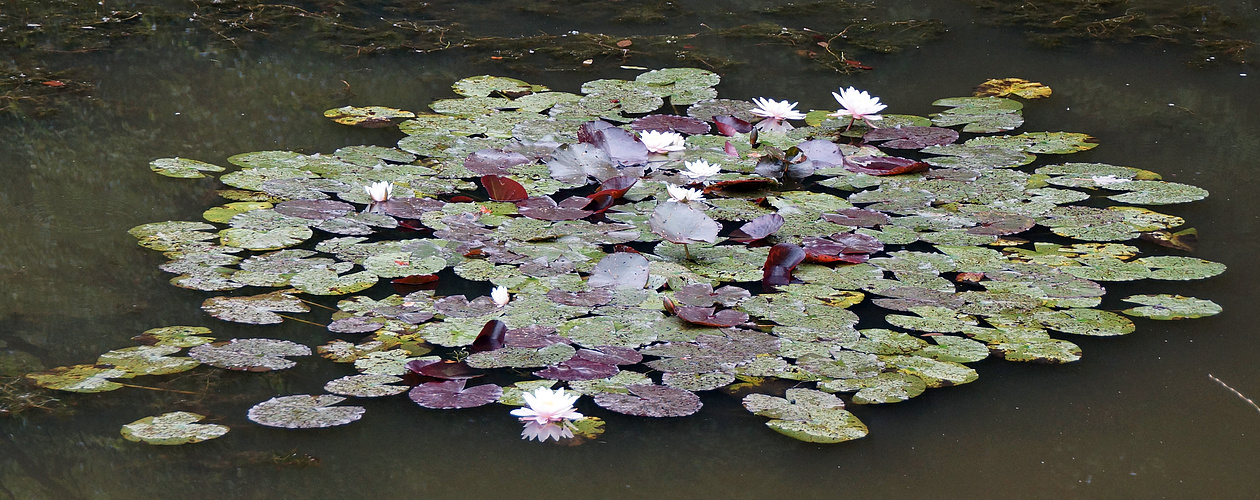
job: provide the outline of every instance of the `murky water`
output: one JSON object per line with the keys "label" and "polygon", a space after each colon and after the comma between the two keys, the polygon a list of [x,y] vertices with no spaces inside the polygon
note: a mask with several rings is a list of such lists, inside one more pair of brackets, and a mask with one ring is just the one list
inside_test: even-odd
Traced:
{"label": "murky water", "polygon": [[[0,419],[0,498],[197,498],[626,497],[1159,498],[1254,498],[1260,491],[1260,413],[1208,377],[1214,375],[1250,397],[1260,397],[1260,346],[1255,337],[1257,193],[1260,159],[1260,70],[1232,64],[1196,70],[1183,64],[1192,52],[1172,45],[1084,45],[1050,50],[1030,46],[1015,30],[971,22],[977,11],[960,2],[888,2],[898,17],[942,18],[951,30],[942,37],[896,54],[862,56],[876,70],[846,77],[804,66],[790,50],[751,43],[737,51],[746,64],[722,71],[721,97],[799,99],[801,108],[833,108],[830,90],[851,84],[881,97],[891,112],[927,115],[935,98],[964,95],[984,79],[1015,76],[1049,84],[1055,95],[1026,105],[1024,131],[1081,131],[1099,138],[1102,146],[1070,159],[1144,168],[1212,191],[1207,200],[1161,210],[1185,217],[1200,233],[1199,257],[1229,265],[1228,273],[1205,281],[1109,284],[1109,296],[1134,291],[1207,297],[1225,307],[1220,316],[1176,322],[1137,320],[1138,332],[1119,338],[1074,338],[1086,355],[1076,364],[1048,367],[991,361],[974,364],[982,378],[972,384],[929,392],[906,403],[853,409],[873,432],[857,442],[819,446],[780,437],[728,396],[707,394],[701,414],[678,420],[641,419],[602,412],[609,430],[599,440],[571,448],[520,441],[518,426],[500,406],[448,412],[425,411],[404,400],[364,401],[368,418],[343,428],[289,432],[252,425],[243,418],[246,408],[272,395],[319,391],[330,363],[309,359],[293,371],[268,374],[198,373],[224,396],[192,403],[183,395],[130,389],[99,395],[63,395],[69,413],[32,411]],[[267,336],[324,344],[327,333],[298,323],[262,328],[214,321],[198,308],[206,294],[169,286],[159,253],[138,247],[125,229],[156,220],[195,220],[216,201],[214,181],[179,180],[153,175],[146,166],[153,158],[178,156],[218,163],[235,153],[272,149],[322,153],[353,144],[393,145],[397,132],[348,129],[321,118],[323,109],[349,104],[418,109],[449,94],[449,83],[474,74],[505,74],[571,92],[590,78],[633,78],[616,60],[600,60],[582,72],[512,72],[487,59],[450,52],[343,58],[290,42],[211,51],[205,39],[157,39],[122,50],[50,57],[51,67],[73,66],[96,79],[93,99],[50,118],[0,117],[0,348],[34,353],[46,367],[89,362],[146,329],[169,325],[209,325],[219,338]],[[177,405],[205,408],[234,430],[222,439],[183,447],[156,447],[122,441],[118,426]],[[484,33],[506,35],[571,29],[625,33],[630,27],[510,12],[512,23],[484,23]],[[1230,3],[1250,38],[1257,41],[1260,17],[1249,2]],[[652,29],[662,33],[696,33],[707,20],[693,14]],[[445,8],[475,8],[497,20],[494,1]],[[670,62],[631,60],[656,68]]]}

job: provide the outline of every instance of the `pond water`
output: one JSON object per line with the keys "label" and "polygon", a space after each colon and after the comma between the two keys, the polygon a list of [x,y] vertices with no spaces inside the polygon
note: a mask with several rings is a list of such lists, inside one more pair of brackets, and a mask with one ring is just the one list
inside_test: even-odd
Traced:
{"label": "pond water", "polygon": [[[1260,270],[1253,262],[1258,228],[1256,186],[1260,176],[1260,72],[1245,64],[1186,65],[1197,54],[1180,44],[1080,42],[1048,50],[1032,44],[1014,27],[995,27],[969,2],[882,2],[873,14],[895,19],[940,19],[949,30],[892,54],[854,51],[873,70],[846,75],[818,68],[781,44],[696,38],[740,61],[721,70],[720,97],[742,100],[762,96],[800,101],[800,109],[833,109],[830,92],[850,84],[879,96],[894,113],[928,115],[936,98],[965,95],[988,78],[1020,77],[1052,86],[1052,98],[1028,103],[1023,131],[1074,131],[1096,136],[1102,145],[1068,160],[1140,167],[1212,192],[1207,200],[1160,209],[1184,217],[1201,235],[1196,257],[1226,264],[1229,272],[1203,281],[1108,284],[1108,294],[1172,293],[1214,300],[1226,311],[1216,317],[1165,322],[1136,319],[1138,332],[1117,338],[1072,338],[1084,349],[1084,359],[1067,365],[1035,365],[989,360],[975,364],[978,382],[929,392],[902,404],[850,407],[872,430],[867,438],[831,446],[799,442],[772,432],[733,397],[707,393],[701,414],[683,419],[641,419],[591,409],[607,420],[606,434],[573,447],[525,442],[503,406],[444,412],[423,410],[400,398],[361,402],[369,416],[356,424],[324,430],[284,431],[252,425],[243,416],[248,407],[273,395],[318,392],[332,364],[309,358],[291,371],[264,374],[193,372],[225,396],[195,402],[187,395],[130,389],[97,395],[57,394],[57,409],[0,416],[0,498],[336,498],[477,497],[510,495],[523,498],[870,497],[955,498],[1254,498],[1259,490],[1260,412],[1209,377],[1209,373],[1251,398],[1260,397],[1260,346],[1251,314]],[[189,181],[156,176],[146,167],[153,158],[180,156],[220,164],[236,153],[274,149],[316,153],[356,144],[394,145],[398,131],[350,129],[323,119],[322,110],[349,104],[420,110],[435,99],[454,97],[448,85],[465,76],[499,73],[569,92],[595,78],[634,78],[623,64],[656,68],[677,65],[667,57],[602,58],[576,69],[537,58],[517,68],[485,51],[391,52],[351,58],[321,50],[324,39],[256,39],[235,49],[212,34],[171,26],[154,27],[160,35],[91,52],[41,52],[41,65],[74,73],[92,89],[46,117],[14,112],[0,118],[0,350],[34,354],[43,367],[86,363],[149,328],[171,325],[208,325],[219,339],[266,336],[319,345],[331,338],[324,330],[294,322],[264,328],[217,321],[198,308],[207,293],[171,287],[159,253],[138,247],[126,229],[151,221],[198,220],[203,209],[219,204],[213,180]],[[651,24],[613,24],[605,18],[523,12],[496,2],[432,2],[433,22],[460,22],[468,32],[505,37],[569,31],[687,35],[733,20],[697,14],[705,3],[680,1],[676,16]],[[158,447],[121,440],[119,425],[176,408],[201,408],[233,428],[226,437],[192,446]],[[1260,40],[1260,16],[1252,2],[1229,2],[1243,39]]]}

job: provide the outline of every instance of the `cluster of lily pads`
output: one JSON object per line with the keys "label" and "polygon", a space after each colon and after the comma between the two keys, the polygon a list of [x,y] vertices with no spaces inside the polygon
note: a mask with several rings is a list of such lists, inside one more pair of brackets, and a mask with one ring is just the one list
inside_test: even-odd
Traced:
{"label": "cluster of lily pads", "polygon": [[[405,135],[395,147],[354,146],[321,155],[269,150],[232,156],[236,169],[219,177],[228,203],[205,211],[205,221],[167,221],[132,228],[141,246],[164,252],[172,285],[215,293],[201,307],[215,319],[270,325],[311,310],[303,296],[344,296],[327,326],[329,341],[314,350],[354,373],[328,382],[323,395],[282,395],[252,407],[247,417],[262,425],[295,428],[341,425],[363,417],[364,407],[336,405],[348,397],[387,397],[403,393],[424,408],[449,409],[550,398],[552,408],[513,412],[565,424],[566,435],[541,431],[541,439],[602,433],[602,421],[571,412],[572,395],[588,396],[606,411],[650,417],[679,417],[701,411],[699,392],[740,387],[744,406],[781,434],[811,442],[839,442],[866,436],[867,428],[845,405],[896,403],[934,389],[976,381],[972,364],[992,356],[1010,361],[1066,364],[1082,357],[1071,335],[1114,336],[1135,331],[1129,316],[1176,320],[1219,313],[1211,301],[1174,295],[1134,295],[1121,299],[1139,306],[1117,312],[1101,308],[1107,281],[1202,279],[1223,272],[1225,266],[1184,255],[1143,255],[1156,249],[1192,250],[1194,235],[1181,218],[1140,207],[1201,200],[1207,192],[1134,167],[1045,159],[1094,148],[1097,142],[1083,133],[1054,132],[1006,133],[1022,125],[1022,102],[1002,96],[1045,97],[1050,88],[1016,79],[987,81],[980,95],[937,100],[940,112],[928,117],[879,113],[878,99],[851,88],[836,96],[845,109],[798,113],[789,102],[718,99],[716,73],[672,67],[643,73],[633,80],[594,80],[577,95],[494,75],[456,81],[456,98],[438,100],[429,114],[375,107],[330,109],[325,116],[347,125],[399,128]],[[311,348],[289,340],[257,338],[215,342],[205,327],[164,327],[136,337],[144,345],[107,352],[95,364],[66,367],[28,376],[44,387],[87,393],[124,387],[118,379],[188,370],[202,363],[233,370],[264,371],[289,368]],[[227,429],[198,427],[196,414],[174,413],[129,423],[123,434],[165,444],[215,438]],[[192,178],[226,169],[196,160],[164,157],[151,163],[158,174]],[[488,284],[485,296],[440,296],[429,286],[446,273]]]}

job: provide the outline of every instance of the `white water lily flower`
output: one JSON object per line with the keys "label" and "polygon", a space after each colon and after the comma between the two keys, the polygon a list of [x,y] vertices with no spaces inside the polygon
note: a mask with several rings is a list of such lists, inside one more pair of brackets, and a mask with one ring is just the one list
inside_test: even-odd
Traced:
{"label": "white water lily flower", "polygon": [[496,286],[491,293],[491,298],[496,305],[500,307],[506,306],[510,300],[510,296],[508,290],[505,286]]}
{"label": "white water lily flower", "polygon": [[705,199],[701,190],[682,187],[671,184],[667,184],[667,191],[672,201],[680,202],[701,201]]}
{"label": "white water lily flower", "polygon": [[705,160],[701,159],[696,161],[688,161],[684,162],[686,170],[682,174],[687,177],[696,178],[706,177],[718,174],[721,170],[720,164],[710,164]]}
{"label": "white water lily flower", "polygon": [[878,113],[887,107],[880,103],[878,97],[870,96],[867,92],[858,90],[852,87],[841,89],[840,95],[832,91],[833,96],[843,109],[828,115],[834,117],[849,117],[853,120],[860,120],[869,121],[883,119]]}
{"label": "white water lily flower", "polygon": [[368,186],[364,186],[364,190],[375,203],[383,202],[389,199],[392,193],[393,183],[380,181]]}
{"label": "white water lily flower", "polygon": [[660,154],[664,154],[685,149],[683,136],[675,132],[663,132],[652,130],[640,132],[639,139],[647,148],[649,153]]}

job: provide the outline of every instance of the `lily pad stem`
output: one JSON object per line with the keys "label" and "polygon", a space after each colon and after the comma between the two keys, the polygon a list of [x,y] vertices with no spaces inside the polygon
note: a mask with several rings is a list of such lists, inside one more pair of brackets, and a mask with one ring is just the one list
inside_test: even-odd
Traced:
{"label": "lily pad stem", "polygon": [[333,311],[337,311],[338,309],[314,302],[299,298],[301,302],[311,305],[328,310]]}
{"label": "lily pad stem", "polygon": [[137,385],[116,382],[110,381],[112,382],[125,387],[135,388],[156,391],[174,392],[178,393],[194,395],[199,395],[199,393],[195,392],[181,390],[160,388],[156,387]]}
{"label": "lily pad stem", "polygon": [[289,316],[281,314],[276,315],[286,319],[287,319],[316,326],[323,328],[327,328],[327,325],[324,325],[317,323]]}

